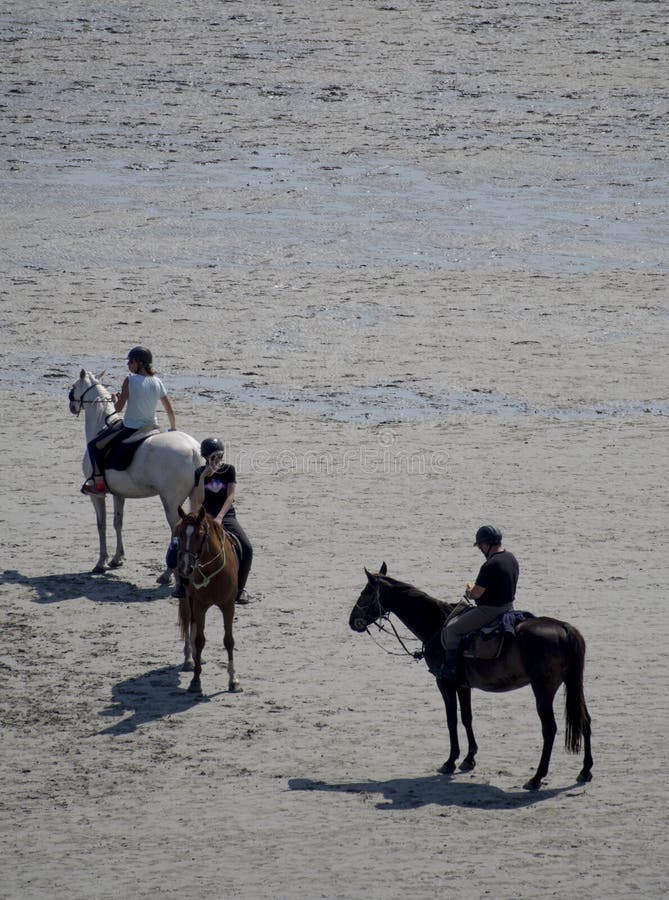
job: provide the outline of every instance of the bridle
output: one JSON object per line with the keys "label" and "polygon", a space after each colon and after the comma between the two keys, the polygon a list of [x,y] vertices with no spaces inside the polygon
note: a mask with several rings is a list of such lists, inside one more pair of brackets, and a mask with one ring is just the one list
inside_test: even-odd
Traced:
{"label": "bridle", "polygon": [[92,399],[85,399],[87,394],[96,387],[101,387],[106,392],[106,388],[99,382],[95,381],[85,389],[79,398],[76,398],[74,394],[74,385],[70,390],[68,394],[68,399],[71,405],[78,404],[78,408],[76,409],[76,413],[78,416],[85,404],[92,404],[107,403],[111,402],[111,396],[103,397],[96,397]]}
{"label": "bridle", "polygon": [[[401,656],[405,654],[417,661],[423,660],[423,651],[410,651],[399,634],[390,617],[390,612],[383,607],[380,597],[381,592],[378,582],[375,587],[373,600],[367,607],[364,613],[366,618],[369,610],[372,606],[372,602],[376,604],[377,615],[373,619],[366,623],[364,630],[372,639],[374,643],[390,655]],[[369,624],[374,624],[381,631],[385,633],[389,633],[386,625],[381,623],[387,623],[405,653],[394,653],[383,646],[374,636],[369,629]]]}
{"label": "bridle", "polygon": [[[192,587],[198,590],[207,587],[215,576],[225,568],[226,562],[225,538],[223,538],[221,549],[215,556],[201,564],[200,559],[209,539],[210,531],[209,523],[205,518],[204,530],[201,537],[197,551],[191,551],[187,548],[183,549],[180,541],[177,569],[182,577],[190,579]],[[208,574],[203,569],[221,558],[220,566]],[[185,556],[192,557],[192,564],[185,568],[183,562]],[[199,583],[195,583],[194,579],[196,574],[203,579]]]}

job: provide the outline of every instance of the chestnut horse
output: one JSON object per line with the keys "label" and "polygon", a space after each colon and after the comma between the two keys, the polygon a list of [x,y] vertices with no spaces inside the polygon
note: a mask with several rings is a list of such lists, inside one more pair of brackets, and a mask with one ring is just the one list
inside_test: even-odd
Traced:
{"label": "chestnut horse", "polygon": [[584,750],[583,766],[577,781],[590,782],[593,762],[591,751],[591,722],[583,692],[585,642],[579,631],[570,624],[546,617],[527,618],[515,627],[515,634],[505,637],[501,654],[495,659],[475,659],[463,657],[459,660],[457,685],[439,676],[442,661],[441,632],[446,619],[456,605],[440,601],[410,585],[388,576],[385,562],[378,574],[366,571],[368,581],[350,615],[349,625],[356,632],[365,632],[370,624],[394,613],[423,644],[423,655],[430,671],[434,674],[445,704],[450,743],[450,756],[439,770],[445,774],[453,774],[460,752],[457,729],[457,705],[459,699],[461,716],[468,740],[468,753],[459,768],[469,772],[476,764],[475,756],[478,749],[472,728],[471,687],[495,693],[514,690],[530,684],[534,693],[537,711],[542,725],[543,749],[536,773],[523,787],[537,791],[548,771],[557,726],[553,711],[553,699],[560,685],[565,684],[566,750],[579,754],[583,742]]}
{"label": "chestnut horse", "polygon": [[234,642],[232,629],[237,591],[238,564],[231,536],[201,507],[199,513],[186,513],[179,507],[180,520],[175,527],[175,535],[179,543],[177,571],[179,576],[188,581],[184,597],[179,600],[179,623],[181,634],[184,639],[184,671],[194,671],[193,677],[188,690],[193,693],[201,693],[202,652],[205,645],[205,617],[210,606],[217,606],[223,614],[224,632],[224,644],[228,658],[229,691],[241,691],[234,669]]}

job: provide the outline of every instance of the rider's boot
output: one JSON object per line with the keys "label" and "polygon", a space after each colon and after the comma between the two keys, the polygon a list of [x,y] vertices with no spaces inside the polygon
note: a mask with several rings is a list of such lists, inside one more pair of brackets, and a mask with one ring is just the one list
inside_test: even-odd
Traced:
{"label": "rider's boot", "polygon": [[455,684],[457,680],[457,663],[459,651],[459,645],[444,647],[445,652],[439,676],[451,684]]}
{"label": "rider's boot", "polygon": [[81,493],[96,495],[104,495],[107,491],[107,487],[103,476],[96,474],[91,478],[87,479],[81,489]]}
{"label": "rider's boot", "polygon": [[186,595],[186,587],[187,581],[183,579],[179,576],[176,576],[175,586],[173,590],[171,595],[173,598],[180,599],[184,598]]}
{"label": "rider's boot", "polygon": [[442,670],[441,677],[449,683],[455,684],[457,680],[457,664],[455,660],[447,659]]}

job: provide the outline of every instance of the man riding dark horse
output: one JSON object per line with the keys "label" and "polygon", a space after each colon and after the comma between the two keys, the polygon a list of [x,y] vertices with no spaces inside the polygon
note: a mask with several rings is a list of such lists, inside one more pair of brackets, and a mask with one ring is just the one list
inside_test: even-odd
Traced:
{"label": "man riding dark horse", "polygon": [[442,643],[446,652],[446,660],[442,676],[448,681],[456,682],[457,659],[460,643],[464,635],[488,625],[503,613],[512,609],[519,575],[519,564],[514,555],[502,547],[502,532],[493,525],[483,525],[477,530],[474,545],[480,549],[486,559],[479,572],[474,585],[467,584],[464,596],[475,604],[447,620],[442,632]]}

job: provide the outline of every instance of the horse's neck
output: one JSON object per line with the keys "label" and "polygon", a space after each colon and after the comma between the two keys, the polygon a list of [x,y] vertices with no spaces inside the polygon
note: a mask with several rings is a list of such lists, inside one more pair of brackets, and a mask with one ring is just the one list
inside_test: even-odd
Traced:
{"label": "horse's neck", "polygon": [[415,636],[424,641],[428,640],[443,624],[448,613],[447,609],[448,605],[441,602],[410,585],[399,582],[388,582],[384,585],[381,600],[382,605],[400,618],[405,625]]}
{"label": "horse's neck", "polygon": [[203,549],[203,558],[212,559],[217,557],[223,552],[225,545],[225,534],[224,529],[212,520],[209,524],[209,529],[208,538]]}
{"label": "horse's neck", "polygon": [[105,396],[106,392],[102,385],[97,385],[92,398],[97,402],[85,403],[85,423],[86,441],[89,442],[107,425],[107,421],[111,414],[115,412],[113,403],[111,398]]}

